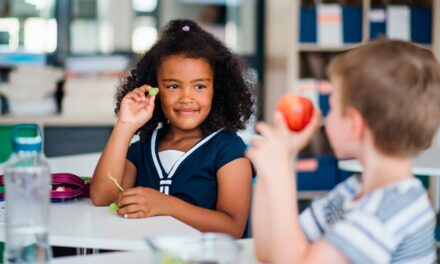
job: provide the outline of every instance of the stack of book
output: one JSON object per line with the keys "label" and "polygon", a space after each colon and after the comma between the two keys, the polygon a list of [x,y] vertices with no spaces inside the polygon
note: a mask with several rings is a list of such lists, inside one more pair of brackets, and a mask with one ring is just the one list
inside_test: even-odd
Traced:
{"label": "stack of book", "polygon": [[299,38],[301,43],[314,43],[323,46],[339,46],[345,43],[358,43],[362,41],[362,10],[360,6],[344,6],[336,4],[320,4],[310,7],[301,7],[300,16],[300,29]]}
{"label": "stack of book", "polygon": [[119,76],[78,76],[74,77],[67,78],[64,88],[64,96],[62,104],[62,116],[80,117],[85,116],[92,117],[113,116],[115,105],[115,97],[116,89],[119,84]]}
{"label": "stack of book", "polygon": [[8,102],[9,112],[10,115],[21,116],[37,116],[55,114],[57,111],[57,107],[55,97],[58,82],[62,80],[65,73],[60,69],[44,66],[20,66],[9,74],[9,77],[7,82],[0,84],[0,94],[4,96]]}
{"label": "stack of book", "polygon": [[382,36],[386,36],[390,38],[411,41],[422,44],[431,44],[432,40],[432,9],[411,6],[399,5],[391,5],[386,7],[375,7],[371,9],[369,20],[370,20],[370,38],[373,39]]}
{"label": "stack of book", "polygon": [[[361,6],[350,6],[335,4],[319,4],[312,6],[302,6],[300,12],[300,18],[299,39],[301,43],[315,44],[326,47],[331,46],[338,46],[348,43],[360,43],[362,40],[362,19],[363,11]],[[393,5],[379,6],[373,5],[369,13],[368,19],[370,28],[369,39],[375,39],[381,36],[385,36],[392,39],[398,39],[415,42],[421,44],[431,44],[432,40],[432,9],[408,5]]]}
{"label": "stack of book", "polygon": [[65,67],[68,77],[64,85],[64,95],[62,103],[62,115],[71,118],[79,118],[88,117],[94,119],[105,119],[114,117],[115,99],[116,90],[120,83],[120,77],[125,75],[125,70],[128,66],[131,58],[127,56],[119,55],[104,55],[102,56],[71,57],[66,59]]}

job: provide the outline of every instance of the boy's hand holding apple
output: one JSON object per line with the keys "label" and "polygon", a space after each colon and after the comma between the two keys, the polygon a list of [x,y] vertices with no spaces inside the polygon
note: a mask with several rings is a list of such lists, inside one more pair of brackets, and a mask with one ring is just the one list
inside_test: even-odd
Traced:
{"label": "boy's hand holding apple", "polygon": [[314,108],[310,100],[306,98],[288,94],[279,99],[278,109],[274,114],[274,125],[272,126],[267,123],[263,122],[257,124],[256,129],[262,137],[253,140],[252,144],[246,154],[254,163],[258,171],[265,170],[264,174],[277,174],[274,170],[278,167],[282,168],[289,165],[292,161],[292,155],[296,155],[299,151],[307,145],[320,125],[321,121],[319,109]]}

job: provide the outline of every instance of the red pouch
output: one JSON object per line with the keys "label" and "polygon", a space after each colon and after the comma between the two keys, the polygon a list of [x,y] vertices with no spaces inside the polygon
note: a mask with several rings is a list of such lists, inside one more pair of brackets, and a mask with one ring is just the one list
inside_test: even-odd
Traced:
{"label": "red pouch", "polygon": [[[89,182],[84,180],[80,177],[74,174],[68,173],[53,173],[52,178],[51,201],[54,202],[62,202],[71,200],[75,200],[84,197],[89,197]],[[0,186],[4,186],[3,175],[0,175]],[[0,200],[4,200],[4,193],[0,193]]]}
{"label": "red pouch", "polygon": [[90,185],[89,181],[84,180],[80,177],[74,174],[68,173],[52,173],[52,179],[51,202],[59,202],[71,200],[80,198],[85,197],[89,197],[89,185]]}

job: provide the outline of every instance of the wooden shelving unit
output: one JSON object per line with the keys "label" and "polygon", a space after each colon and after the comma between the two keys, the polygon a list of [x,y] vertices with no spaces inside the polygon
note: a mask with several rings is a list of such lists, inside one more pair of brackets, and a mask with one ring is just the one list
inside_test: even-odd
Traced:
{"label": "wooden shelving unit", "polygon": [[[299,26],[301,5],[302,0],[272,0],[266,2],[266,18],[265,61],[264,108],[264,119],[270,122],[278,100],[281,95],[287,92],[294,91],[298,91],[299,83],[302,78],[311,79],[321,79],[317,76],[303,76],[308,72],[302,67],[304,63],[310,55],[321,57],[326,64],[332,56],[349,50],[355,48],[365,42],[369,41],[370,31],[370,11],[373,3],[377,4],[378,1],[370,0],[358,0],[358,5],[362,10],[362,20],[361,39],[359,43],[342,44],[338,46],[324,46],[317,43],[302,43],[299,41],[300,25]],[[424,0],[431,1],[432,13],[432,42],[428,45],[419,45],[424,48],[432,50],[436,56],[440,58],[440,1],[434,0]],[[325,195],[326,191],[300,191],[298,194],[298,200],[311,200],[317,197]],[[420,0],[413,0],[410,4],[418,4]],[[401,0],[390,0],[386,2],[393,4],[396,1]],[[431,186],[437,186],[434,182]],[[328,1],[318,1],[321,2],[330,2]]]}
{"label": "wooden shelving unit", "polygon": [[340,52],[344,51],[349,50],[358,46],[360,45],[358,44],[347,44],[339,46],[331,46],[327,47],[321,46],[314,44],[299,44],[298,47],[298,52]]}
{"label": "wooden shelving unit", "polygon": [[[372,4],[372,0],[359,0],[359,4],[362,9],[362,41],[357,44],[344,44],[340,46],[332,46],[328,47],[315,44],[307,44],[299,42],[299,17],[301,5],[301,0],[272,0],[266,2],[266,20],[265,59],[266,63],[265,67],[265,89],[264,106],[265,110],[264,117],[267,120],[271,120],[278,98],[287,91],[295,91],[302,76],[300,76],[301,62],[301,54],[308,53],[340,53],[351,49],[369,40],[370,32],[370,23],[369,18]],[[440,57],[440,1],[432,0],[432,41],[431,45],[420,45],[425,48],[431,49],[437,57]],[[417,5],[417,0],[410,2]]]}

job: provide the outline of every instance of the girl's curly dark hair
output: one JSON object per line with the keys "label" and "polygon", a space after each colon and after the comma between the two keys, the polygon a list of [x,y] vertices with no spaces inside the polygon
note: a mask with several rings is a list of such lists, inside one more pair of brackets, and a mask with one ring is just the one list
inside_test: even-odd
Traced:
{"label": "girl's curly dark hair", "polygon": [[[207,32],[191,20],[173,20],[168,23],[157,42],[152,47],[140,60],[117,90],[115,111],[118,115],[122,99],[127,93],[136,88],[146,84],[158,87],[157,74],[162,62],[171,55],[181,55],[191,58],[203,58],[207,60],[214,72],[214,91],[211,110],[205,121],[200,126],[205,135],[222,128],[232,131],[242,130],[253,113],[254,95],[254,84],[248,80],[249,71],[243,62],[211,34]],[[159,98],[157,96],[153,117],[142,127],[138,130],[141,140],[145,138],[146,134],[157,127],[158,123],[166,121]]]}

